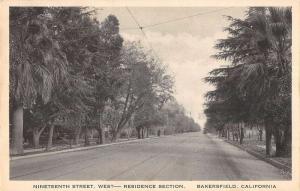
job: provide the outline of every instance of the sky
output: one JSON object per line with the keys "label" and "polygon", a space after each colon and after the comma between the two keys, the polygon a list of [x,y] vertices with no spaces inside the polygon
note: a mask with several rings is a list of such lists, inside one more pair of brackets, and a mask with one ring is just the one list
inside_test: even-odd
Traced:
{"label": "sky", "polygon": [[[173,75],[175,79],[175,97],[179,104],[183,105],[185,109],[202,128],[206,120],[204,113],[203,114],[205,100],[204,95],[207,91],[212,90],[214,87],[204,82],[204,79],[211,70],[227,63],[223,61],[219,61],[211,57],[218,51],[213,47],[218,39],[226,38],[227,34],[224,31],[224,27],[228,26],[228,22],[224,16],[231,16],[235,18],[244,18],[246,7],[182,7],[178,8],[170,7],[155,7],[151,8],[139,7],[129,7],[129,11],[124,7],[113,8],[102,8],[98,10],[97,17],[100,21],[104,20],[109,14],[113,14],[119,19],[120,25],[120,32],[125,41],[141,41],[146,48],[153,49],[156,54],[160,57],[164,64],[168,66],[168,70],[169,74]],[[145,36],[138,28],[136,23],[130,14],[131,13],[136,20],[141,26],[146,26],[188,16],[197,15],[189,18],[144,28]]]}

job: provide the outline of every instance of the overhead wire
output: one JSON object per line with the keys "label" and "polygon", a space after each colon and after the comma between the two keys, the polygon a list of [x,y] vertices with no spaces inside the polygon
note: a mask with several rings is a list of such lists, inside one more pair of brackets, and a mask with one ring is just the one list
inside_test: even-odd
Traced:
{"label": "overhead wire", "polygon": [[194,17],[200,16],[213,13],[218,12],[232,8],[233,7],[228,7],[214,10],[210,11],[203,12],[187,16],[183,17],[181,17],[164,21],[143,26],[138,23],[136,19],[133,15],[131,11],[130,11],[128,7],[126,7],[127,10],[131,16],[138,25],[138,28],[130,27],[121,29],[124,30],[132,30],[143,29],[153,27],[160,25],[166,24],[179,21],[182,20],[188,19]]}
{"label": "overhead wire", "polygon": [[173,19],[157,23],[143,26],[143,28],[147,28],[156,26],[169,23],[174,22],[176,22],[182,20],[188,19],[190,18],[199,16],[208,14],[217,12],[225,10],[230,8],[232,7],[225,7],[227,8],[218,9],[210,11],[198,13],[196,14],[183,17]]}
{"label": "overhead wire", "polygon": [[[147,35],[146,34],[143,29],[153,27],[160,25],[166,24],[179,21],[181,20],[190,19],[190,18],[204,15],[213,13],[222,11],[228,9],[232,8],[233,7],[228,7],[215,10],[204,12],[199,13],[192,15],[187,16],[173,19],[165,21],[152,24],[142,26],[135,17],[131,11],[127,6],[126,8],[127,10],[130,15],[138,27],[139,28],[130,27],[132,28],[124,28],[121,30],[135,30],[139,29],[143,35],[146,41],[153,52],[157,58],[158,60],[159,58],[157,54],[152,45],[148,39]],[[191,113],[190,111],[190,115],[191,117]]]}
{"label": "overhead wire", "polygon": [[147,36],[145,32],[144,31],[145,28],[155,27],[156,26],[170,23],[179,21],[181,20],[190,19],[190,18],[204,15],[213,13],[218,12],[232,8],[233,7],[228,7],[214,10],[210,11],[203,12],[192,15],[187,16],[178,18],[172,19],[165,21],[152,24],[142,26],[138,21],[131,11],[127,6],[126,8],[129,14],[132,18],[136,24],[138,28],[130,27],[132,28],[124,28],[121,30],[140,30],[149,46],[154,53],[157,58],[159,58],[158,55],[154,49]]}
{"label": "overhead wire", "polygon": [[135,22],[139,28],[140,29],[144,28],[142,27],[141,26],[130,10],[127,6],[126,8],[128,12],[131,16],[132,18]]}
{"label": "overhead wire", "polygon": [[159,57],[155,50],[154,49],[152,45],[148,39],[147,35],[146,34],[143,30],[143,28],[139,23],[133,14],[127,6],[126,8],[127,10],[130,15],[135,22],[138,27],[143,35],[150,48],[153,52],[157,58],[158,60],[159,58]]}

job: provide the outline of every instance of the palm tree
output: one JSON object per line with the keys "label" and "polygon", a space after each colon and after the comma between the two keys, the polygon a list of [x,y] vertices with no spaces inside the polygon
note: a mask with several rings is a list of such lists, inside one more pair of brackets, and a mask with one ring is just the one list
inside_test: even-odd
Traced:
{"label": "palm tree", "polygon": [[46,25],[51,21],[51,15],[49,15],[48,9],[42,8],[20,8],[14,7],[10,9],[10,99],[12,107],[13,118],[12,121],[12,131],[11,154],[23,154],[23,109],[30,108],[39,96],[42,100],[46,104],[51,98],[53,88],[65,79],[66,73],[67,61],[58,44],[53,37],[55,32]]}
{"label": "palm tree", "polygon": [[[215,57],[218,59],[230,60],[233,66],[241,66],[235,70],[241,70],[232,74],[237,75],[238,82],[237,89],[242,97],[250,103],[250,112],[255,120],[263,120],[266,128],[266,154],[270,155],[270,149],[272,130],[277,135],[275,126],[274,119],[275,117],[269,105],[277,102],[282,93],[281,88],[282,80],[291,73],[291,8],[277,8],[271,7],[269,8],[249,8],[245,20],[228,17],[231,22],[230,26],[226,29],[229,33],[229,37],[221,40],[216,44],[216,48],[221,51]],[[289,86],[291,84],[284,83]],[[279,106],[284,108],[284,105]],[[280,138],[276,137],[277,141]],[[286,120],[291,120],[287,118]]]}

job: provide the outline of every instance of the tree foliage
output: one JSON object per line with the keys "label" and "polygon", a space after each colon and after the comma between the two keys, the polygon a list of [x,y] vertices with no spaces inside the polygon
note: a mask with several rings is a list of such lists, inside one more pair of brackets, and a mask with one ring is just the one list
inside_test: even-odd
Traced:
{"label": "tree foliage", "polygon": [[[223,67],[213,70],[205,80],[215,85],[216,89],[207,93],[207,106],[206,113],[210,122],[218,124],[219,128],[223,128],[224,125],[229,122],[264,123],[266,128],[267,136],[271,134],[275,136],[277,148],[277,155],[281,155],[284,151],[290,150],[289,139],[290,141],[291,115],[291,42],[292,38],[291,33],[291,8],[276,8],[278,7],[258,8],[248,8],[245,19],[236,19],[228,16],[230,24],[225,30],[229,34],[227,38],[219,40],[215,46],[219,51],[214,57],[218,59],[230,61],[231,63],[227,67]],[[271,140],[267,138],[267,154],[269,154],[268,148]],[[284,138],[281,137],[282,133]]]}
{"label": "tree foliage", "polygon": [[[51,149],[54,137],[65,140],[64,133],[77,144],[83,131],[86,144],[89,144],[89,134],[95,130],[99,132],[99,144],[103,143],[104,130],[108,128],[113,140],[117,139],[122,130],[132,124],[138,127],[151,127],[164,125],[164,120],[161,116],[164,104],[173,99],[173,77],[168,74],[166,66],[150,51],[146,49],[138,42],[125,42],[119,32],[119,20],[113,15],[108,16],[101,22],[95,17],[96,9],[80,7],[10,7],[10,123],[12,154],[23,154],[23,136],[38,148],[40,137],[47,136],[48,142],[47,149]],[[23,117],[24,119],[24,133],[23,130]]]}

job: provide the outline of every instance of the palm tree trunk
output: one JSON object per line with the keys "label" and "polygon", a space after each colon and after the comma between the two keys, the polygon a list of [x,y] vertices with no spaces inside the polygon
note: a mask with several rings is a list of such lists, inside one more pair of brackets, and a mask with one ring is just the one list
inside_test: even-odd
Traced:
{"label": "palm tree trunk", "polygon": [[20,105],[14,110],[13,115],[13,121],[12,136],[11,151],[10,153],[14,155],[19,154],[23,154],[24,150],[23,152],[23,107],[24,106]]}

